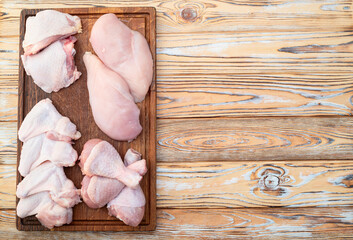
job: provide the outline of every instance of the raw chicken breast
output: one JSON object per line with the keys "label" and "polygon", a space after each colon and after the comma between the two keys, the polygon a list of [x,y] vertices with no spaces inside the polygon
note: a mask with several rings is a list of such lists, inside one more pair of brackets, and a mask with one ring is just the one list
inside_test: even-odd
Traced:
{"label": "raw chicken breast", "polygon": [[153,62],[151,53],[146,39],[138,32],[132,30],[119,20],[115,15],[110,13],[102,16],[95,22],[91,32],[90,41],[95,52],[106,66],[113,70],[117,73],[122,76],[127,83],[134,98],[135,102],[142,102],[152,82],[153,72]]}
{"label": "raw chicken breast", "polygon": [[[145,204],[146,202],[144,194],[140,186],[139,185],[136,189],[132,189],[128,187],[124,188],[115,199],[108,203],[108,214],[116,217],[123,221],[126,224],[135,227],[139,225],[143,218],[145,210]],[[136,151],[132,149],[129,149],[126,154],[124,160],[125,165],[133,164],[141,161],[141,155]]]}
{"label": "raw chicken breast", "polygon": [[37,54],[29,56],[23,55],[21,57],[27,75],[31,76],[36,84],[44,91],[48,93],[56,92],[65,87],[69,86],[81,76],[81,72],[77,71],[77,67],[75,65],[73,57],[76,52],[74,48],[75,37],[71,37],[54,42],[42,51]]}
{"label": "raw chicken breast", "polygon": [[70,166],[74,166],[78,156],[76,151],[75,151],[70,143],[62,141],[55,141],[48,138],[45,133],[37,136],[30,139],[24,143],[22,148],[21,153],[20,161],[18,169],[21,175],[24,176],[28,175],[30,171],[31,171],[42,163],[48,160],[57,166],[63,166],[67,167]]}
{"label": "raw chicken breast", "polygon": [[87,82],[89,93],[89,99],[95,121],[99,128],[106,134],[113,139],[123,141],[135,139],[141,132],[142,128],[139,122],[139,116],[140,112],[131,95],[127,84],[118,74],[108,68],[94,55],[86,52],[83,58],[87,71]]}
{"label": "raw chicken breast", "polygon": [[139,173],[126,167],[123,163],[119,154],[116,150],[112,145],[105,141],[101,141],[94,146],[91,150],[88,156],[84,154],[87,158],[80,157],[80,161],[81,170],[85,175],[90,176],[100,176],[104,177],[117,179],[126,185],[132,188],[137,187],[139,183],[142,178]]}
{"label": "raw chicken breast", "polygon": [[79,192],[74,185],[72,181],[67,178],[64,172],[62,167],[58,167],[50,162],[45,162],[40,165],[32,171],[18,184],[16,194],[18,198],[25,198],[34,194],[42,192],[49,192],[51,199],[56,203],[63,207],[68,208],[73,206],[80,202]]}
{"label": "raw chicken breast", "polygon": [[35,17],[29,17],[26,22],[26,30],[24,40],[22,44],[24,49],[25,55],[30,55],[35,54],[52,43],[60,39],[62,39],[74,34],[81,32],[81,22],[79,17],[63,13],[53,10],[45,10],[37,13]]}
{"label": "raw chicken breast", "polygon": [[31,138],[39,135],[45,132],[47,137],[53,140],[59,140],[69,142],[73,139],[75,140],[80,138],[81,136],[80,132],[77,131],[76,127],[67,117],[63,117],[56,109],[52,103],[51,99],[43,99],[35,105],[27,115],[23,121],[21,126],[18,132],[19,139],[23,142],[25,142]]}
{"label": "raw chicken breast", "polygon": [[56,226],[61,226],[65,224],[68,224],[72,222],[72,208],[66,208],[62,207],[54,202],[51,198],[48,192],[39,192],[41,193],[34,194],[28,197],[20,199],[17,206],[17,214],[20,218],[24,218],[28,216],[35,215],[41,223],[41,224],[50,229]]}

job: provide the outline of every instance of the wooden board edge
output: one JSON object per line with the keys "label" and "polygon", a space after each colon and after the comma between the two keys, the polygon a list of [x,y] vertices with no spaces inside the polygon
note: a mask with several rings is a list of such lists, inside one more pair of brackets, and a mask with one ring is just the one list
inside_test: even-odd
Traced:
{"label": "wooden board edge", "polygon": [[[103,10],[111,9],[115,13],[126,13],[126,9],[131,12],[146,13],[150,16],[150,38],[152,47],[151,50],[153,58],[154,67],[154,73],[152,83],[150,89],[150,100],[149,105],[152,106],[156,105],[156,11],[155,7],[114,7],[100,8],[92,7],[90,8],[55,8],[33,9],[22,9],[20,15],[19,50],[19,68],[18,91],[18,109],[17,130],[20,127],[24,117],[23,108],[23,97],[25,85],[24,78],[25,73],[21,59],[23,52],[22,44],[25,31],[25,22],[28,15],[33,15],[40,11],[50,9],[60,11],[71,14],[86,12],[89,13],[99,13]],[[149,132],[154,134],[149,134],[150,139],[149,144],[149,148],[152,152],[148,154],[151,160],[152,159],[149,171],[151,175],[150,180],[150,203],[148,224],[136,227],[133,227],[125,225],[119,225],[119,232],[128,231],[152,231],[156,229],[157,210],[156,207],[156,151],[156,107],[149,108],[152,109],[149,122],[150,122],[150,128]],[[20,231],[96,231],[94,226],[63,225],[63,226],[50,230],[41,225],[36,226],[22,225],[22,219],[16,215],[16,228]],[[19,164],[20,158],[20,154],[19,150],[22,146],[22,142],[17,139],[17,164],[16,169]],[[116,231],[116,226],[105,226],[105,230],[97,230],[100,231]],[[16,171],[16,188],[21,178],[18,171]],[[16,207],[19,200],[16,196]],[[70,229],[71,227],[76,229]]]}

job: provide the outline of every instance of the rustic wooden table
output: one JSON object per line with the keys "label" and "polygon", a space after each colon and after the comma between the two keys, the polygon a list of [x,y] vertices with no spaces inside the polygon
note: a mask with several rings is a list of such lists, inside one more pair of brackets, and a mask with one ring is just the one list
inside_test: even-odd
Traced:
{"label": "rustic wooden table", "polygon": [[[214,1],[210,0],[190,1],[60,1],[28,1],[2,0],[0,20],[0,190],[0,239],[49,239],[54,238],[117,239],[123,238],[136,239],[194,237],[201,238],[256,237],[267,238],[346,237],[353,236],[353,177],[353,122],[351,117],[353,101],[353,35],[352,0],[262,1]],[[157,82],[158,86],[157,159],[157,229],[153,232],[128,233],[102,232],[18,232],[15,226],[15,195],[17,106],[19,14],[23,8],[93,7],[96,6],[154,6],[157,10]]]}

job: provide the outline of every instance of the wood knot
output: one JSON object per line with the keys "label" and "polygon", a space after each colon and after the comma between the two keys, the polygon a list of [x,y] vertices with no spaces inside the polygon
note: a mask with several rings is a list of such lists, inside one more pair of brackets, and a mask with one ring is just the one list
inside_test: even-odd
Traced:
{"label": "wood knot", "polygon": [[195,8],[189,7],[187,7],[183,9],[180,14],[182,18],[186,21],[193,22],[197,19],[197,10]]}
{"label": "wood knot", "polygon": [[280,180],[278,176],[273,175],[269,175],[264,178],[264,187],[270,190],[276,190],[278,187],[280,183]]}
{"label": "wood knot", "polygon": [[182,24],[199,23],[203,21],[203,17],[205,13],[205,10],[209,7],[213,7],[206,4],[195,1],[189,2],[191,1],[179,1],[181,2],[176,2],[175,5],[176,10],[174,13],[178,22]]}

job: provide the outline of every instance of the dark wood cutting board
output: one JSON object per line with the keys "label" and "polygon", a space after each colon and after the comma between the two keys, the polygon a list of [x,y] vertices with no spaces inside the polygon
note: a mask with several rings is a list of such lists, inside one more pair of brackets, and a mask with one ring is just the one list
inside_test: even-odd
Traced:
{"label": "dark wood cutting board", "polygon": [[[131,227],[114,217],[109,217],[106,207],[99,209],[89,209],[84,202],[76,205],[73,210],[73,220],[71,224],[53,229],[57,231],[141,231],[154,230],[156,225],[156,105],[156,91],[155,70],[156,56],[155,9],[151,7],[124,7],[120,8],[75,8],[54,9],[80,17],[82,24],[82,33],[74,35],[78,39],[75,45],[76,53],[75,62],[82,75],[76,82],[67,88],[61,90],[57,93],[47,94],[34,84],[32,78],[26,75],[21,60],[19,64],[19,76],[18,127],[20,126],[24,118],[36,103],[45,98],[51,98],[54,105],[61,114],[68,117],[76,126],[83,136],[73,146],[80,155],[85,142],[93,138],[98,138],[108,141],[117,149],[122,157],[130,146],[143,154],[141,156],[147,160],[148,171],[140,184],[146,196],[146,208],[144,217],[139,227]],[[130,143],[116,141],[111,139],[98,129],[94,121],[89,103],[89,97],[86,83],[87,75],[82,56],[87,51],[94,52],[89,42],[90,31],[96,20],[105,13],[115,13],[119,19],[132,29],[138,31],[145,36],[150,46],[154,61],[154,78],[149,91],[144,101],[138,104],[141,111],[140,120],[143,130],[136,140]],[[28,231],[48,230],[32,216],[22,219],[17,217],[17,229]],[[20,55],[23,55],[22,43],[24,36],[26,19],[45,9],[25,9],[21,11],[20,32]],[[81,188],[82,175],[79,167],[76,165],[70,168],[65,168],[66,175],[72,180],[77,188]],[[17,164],[19,162],[22,144],[18,139],[17,158]],[[17,184],[23,179],[17,171]]]}

